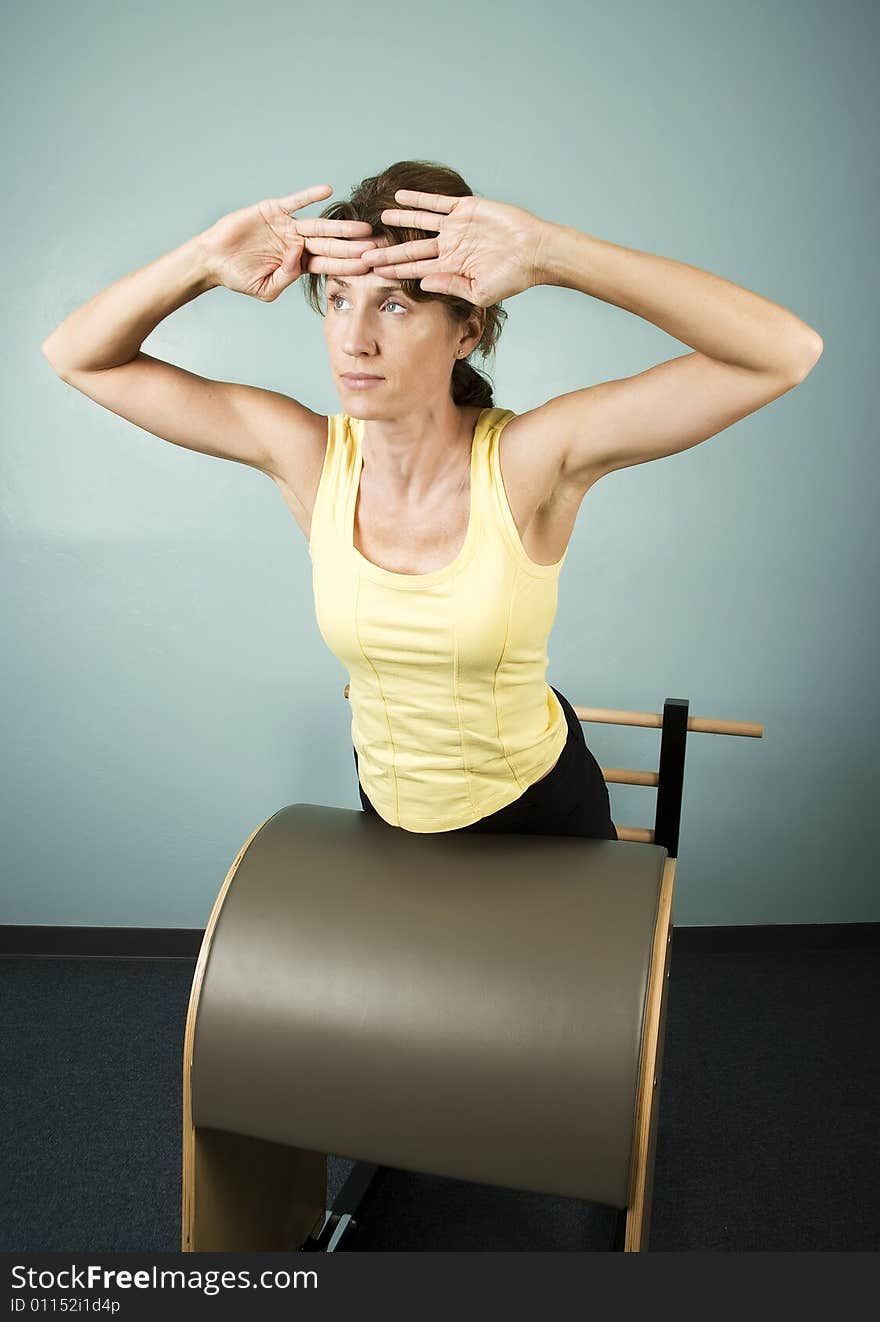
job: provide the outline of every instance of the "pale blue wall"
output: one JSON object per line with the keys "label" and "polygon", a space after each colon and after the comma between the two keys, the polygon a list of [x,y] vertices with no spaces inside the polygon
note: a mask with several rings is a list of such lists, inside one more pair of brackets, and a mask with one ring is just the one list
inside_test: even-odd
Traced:
{"label": "pale blue wall", "polygon": [[[689,697],[693,714],[764,722],[763,741],[696,735],[689,740],[674,918],[677,924],[849,922],[879,919],[873,839],[878,737],[877,671],[876,178],[875,162],[877,9],[865,3],[559,3],[292,6],[288,3],[184,5],[18,5],[6,21],[3,519],[5,562],[3,889],[0,923],[203,926],[228,868],[252,828],[278,808],[297,800],[358,807],[343,671],[316,629],[307,544],[270,480],[251,469],[165,444],[59,382],[39,350],[44,338],[73,308],[234,208],[326,180],[340,197],[360,178],[406,156],[440,160],[461,171],[474,190],[610,240],[710,269],[790,308],[824,336],[824,357],[801,387],[692,451],[607,476],[585,498],[562,579],[548,678],[576,704],[659,710],[665,695]],[[634,374],[688,348],[637,316],[571,290],[543,286],[512,299],[493,371],[497,402],[520,412],[577,387]],[[147,351],[202,374],[283,390],[323,413],[339,410],[319,322],[296,285],[271,306],[219,288],[178,311],[144,342]],[[587,740],[602,764],[656,767],[658,732],[586,725]],[[652,790],[612,786],[616,821],[649,824]]]}

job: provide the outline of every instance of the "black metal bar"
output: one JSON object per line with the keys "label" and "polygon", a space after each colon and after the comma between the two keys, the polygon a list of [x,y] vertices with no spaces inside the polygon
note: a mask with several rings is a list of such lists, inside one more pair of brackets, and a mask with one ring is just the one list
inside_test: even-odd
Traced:
{"label": "black metal bar", "polygon": [[670,858],[677,858],[682,800],[688,713],[688,699],[667,698],[664,704],[654,828],[654,843],[665,847]]}
{"label": "black metal bar", "polygon": [[330,1208],[325,1211],[322,1224],[316,1226],[301,1246],[300,1251],[313,1251],[326,1252],[341,1251],[346,1241],[351,1239],[371,1195],[375,1190],[375,1183],[387,1168],[372,1163],[356,1162]]}

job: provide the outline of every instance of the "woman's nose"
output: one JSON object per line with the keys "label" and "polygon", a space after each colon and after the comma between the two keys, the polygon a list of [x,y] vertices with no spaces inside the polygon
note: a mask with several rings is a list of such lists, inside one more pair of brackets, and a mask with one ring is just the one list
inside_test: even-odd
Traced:
{"label": "woman's nose", "polygon": [[345,332],[342,338],[342,345],[346,352],[352,353],[373,352],[376,346],[376,336],[366,322],[351,321],[347,324]]}

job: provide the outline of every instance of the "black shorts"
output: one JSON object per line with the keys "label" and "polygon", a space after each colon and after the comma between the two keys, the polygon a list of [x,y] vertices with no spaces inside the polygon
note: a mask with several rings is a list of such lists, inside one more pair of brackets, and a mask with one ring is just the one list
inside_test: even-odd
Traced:
{"label": "black shorts", "polygon": [[[571,835],[616,840],[618,836],[611,815],[608,791],[600,766],[587,746],[580,721],[567,699],[557,690],[552,688],[565,712],[568,728],[568,736],[560,757],[551,772],[528,788],[519,798],[493,813],[457,830],[475,832],[500,832]],[[365,812],[380,817],[358,781],[360,799]],[[357,752],[353,748],[356,770],[358,766]]]}

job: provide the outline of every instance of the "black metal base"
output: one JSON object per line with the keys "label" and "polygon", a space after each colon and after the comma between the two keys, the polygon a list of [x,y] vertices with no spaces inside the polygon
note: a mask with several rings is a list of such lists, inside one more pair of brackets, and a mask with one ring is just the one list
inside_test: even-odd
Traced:
{"label": "black metal base", "polygon": [[321,1223],[317,1223],[312,1232],[303,1243],[300,1251],[334,1252],[343,1250],[346,1239],[350,1240],[354,1233],[373,1192],[379,1176],[388,1168],[371,1163],[357,1162],[353,1168],[330,1209],[326,1210]]}
{"label": "black metal base", "polygon": [[[327,1209],[301,1247],[300,1251],[334,1252],[345,1251],[351,1242],[387,1167],[357,1161],[331,1207]],[[616,1211],[613,1236],[609,1251],[620,1252],[624,1250],[627,1208]]]}

